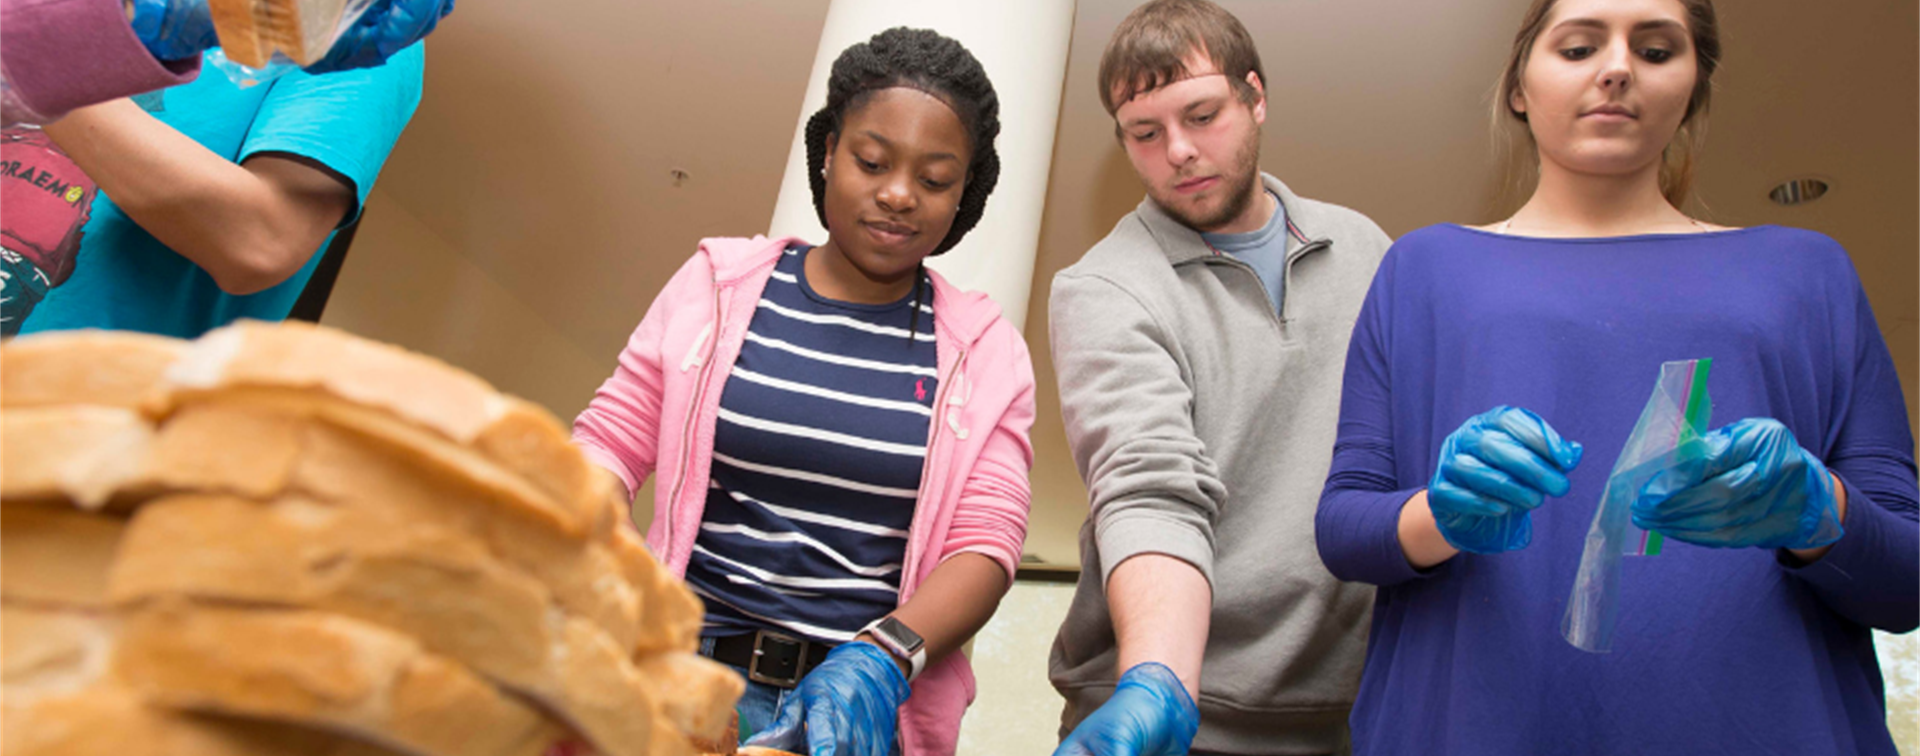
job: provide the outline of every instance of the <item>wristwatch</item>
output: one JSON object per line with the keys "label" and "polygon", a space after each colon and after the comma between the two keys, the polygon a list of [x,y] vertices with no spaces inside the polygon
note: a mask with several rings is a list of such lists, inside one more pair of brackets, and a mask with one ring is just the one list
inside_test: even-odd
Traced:
{"label": "wristwatch", "polygon": [[908,662],[910,668],[907,678],[910,683],[923,671],[926,661],[926,655],[923,638],[905,624],[891,616],[886,616],[864,628],[859,632],[871,635],[883,648],[893,655]]}

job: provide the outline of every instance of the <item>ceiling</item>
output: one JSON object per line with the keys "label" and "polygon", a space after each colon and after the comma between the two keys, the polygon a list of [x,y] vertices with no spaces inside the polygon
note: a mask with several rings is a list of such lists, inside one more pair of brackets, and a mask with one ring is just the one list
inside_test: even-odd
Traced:
{"label": "ceiling", "polygon": [[[464,3],[429,43],[425,99],[380,179],[327,317],[329,323],[442,356],[568,417],[583,407],[656,292],[704,236],[761,233],[769,222],[826,10],[827,0],[560,0],[546,3]],[[1721,2],[1725,52],[1698,192],[1707,218],[1728,225],[1780,223],[1824,230],[1851,250],[1914,403],[1920,230],[1920,2],[1809,3],[1792,0]],[[1487,98],[1525,0],[1410,2],[1404,0],[1228,1],[1260,46],[1270,82],[1262,164],[1302,194],[1360,209],[1395,236],[1437,221],[1487,221],[1494,180]],[[1073,535],[1084,513],[1084,491],[1067,455],[1047,353],[1044,306],[1050,276],[1100,238],[1142,196],[1091,83],[1102,45],[1134,0],[1079,0],[1027,324],[1040,383],[1033,533],[1028,548],[1050,561],[1073,561]],[[1804,174],[1827,178],[1835,188],[1824,200],[1798,208],[1773,207],[1764,196],[1775,183]]]}

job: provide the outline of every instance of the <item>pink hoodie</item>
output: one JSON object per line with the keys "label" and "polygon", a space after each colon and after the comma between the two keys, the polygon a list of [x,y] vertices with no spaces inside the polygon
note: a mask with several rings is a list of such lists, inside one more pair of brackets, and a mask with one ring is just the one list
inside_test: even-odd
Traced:
{"label": "pink hoodie", "polygon": [[[617,474],[632,493],[655,471],[664,473],[655,486],[655,513],[646,542],[676,576],[684,576],[704,510],[720,394],[740,351],[752,315],[781,254],[796,238],[708,239],[665,286],[630,339],[617,368],[575,422],[573,437],[591,460]],[[933,302],[939,379],[926,463],[903,566],[902,605],[939,564],[958,553],[979,553],[999,562],[1012,582],[1024,538],[1030,497],[1028,474],[1033,457],[1028,433],[1034,417],[1034,378],[1026,344],[986,295],[961,291],[930,270],[935,292]],[[900,742],[906,756],[947,756],[955,752],[961,717],[976,693],[971,667],[963,653],[952,653],[922,671],[900,713]]]}

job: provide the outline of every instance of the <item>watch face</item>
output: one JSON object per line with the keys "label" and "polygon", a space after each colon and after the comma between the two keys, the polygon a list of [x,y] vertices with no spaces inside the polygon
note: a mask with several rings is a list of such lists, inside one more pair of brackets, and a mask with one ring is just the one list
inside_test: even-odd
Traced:
{"label": "watch face", "polygon": [[910,654],[918,651],[924,643],[922,637],[897,619],[888,616],[875,629],[889,636]]}

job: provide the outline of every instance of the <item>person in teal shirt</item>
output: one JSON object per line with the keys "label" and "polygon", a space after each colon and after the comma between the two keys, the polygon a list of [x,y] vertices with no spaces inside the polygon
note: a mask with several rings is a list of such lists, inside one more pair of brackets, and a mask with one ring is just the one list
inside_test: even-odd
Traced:
{"label": "person in teal shirt", "polygon": [[[0,327],[24,333],[81,328],[131,330],[190,338],[240,318],[280,320],[287,316],[335,231],[355,221],[387,156],[420,102],[424,61],[422,45],[415,44],[374,67],[317,75],[296,71],[247,88],[211,71],[189,84],[76,110],[43,130],[60,155],[29,156],[50,163],[63,157],[84,172],[81,180],[97,186],[89,214],[75,214],[79,242],[59,247],[71,259],[49,260],[14,254],[11,247],[31,233],[71,240],[72,235],[11,213],[0,221],[0,241],[9,248],[0,257],[11,319]],[[24,162],[7,155],[4,165]]]}

